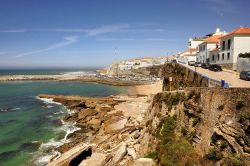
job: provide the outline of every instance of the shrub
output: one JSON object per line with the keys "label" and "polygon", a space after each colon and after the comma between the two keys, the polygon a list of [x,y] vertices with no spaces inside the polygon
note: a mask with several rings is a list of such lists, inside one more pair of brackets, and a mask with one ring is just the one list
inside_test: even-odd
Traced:
{"label": "shrub", "polygon": [[157,153],[155,152],[150,152],[146,154],[145,157],[146,158],[156,159],[157,157]]}
{"label": "shrub", "polygon": [[236,103],[236,110],[239,110],[245,106],[244,101],[242,100],[238,100]]}
{"label": "shrub", "polygon": [[250,114],[249,110],[245,110],[241,112],[240,115],[240,122],[244,122],[244,121],[249,119],[250,118]]}
{"label": "shrub", "polygon": [[225,157],[224,161],[223,159],[223,164],[221,165],[226,166],[246,166],[247,165],[241,158],[237,157],[233,154],[234,155],[232,155]]}
{"label": "shrub", "polygon": [[181,132],[183,136],[186,136],[188,133],[188,131],[186,127],[182,126],[181,128]]}
{"label": "shrub", "polygon": [[210,148],[212,149],[209,149],[209,151],[205,156],[206,158],[210,160],[215,161],[221,160],[223,156],[221,152],[214,148]]}
{"label": "shrub", "polygon": [[250,52],[248,53],[240,53],[239,56],[241,58],[250,58]]}
{"label": "shrub", "polygon": [[200,122],[201,118],[200,117],[196,117],[194,118],[193,119],[193,126],[194,126]]}

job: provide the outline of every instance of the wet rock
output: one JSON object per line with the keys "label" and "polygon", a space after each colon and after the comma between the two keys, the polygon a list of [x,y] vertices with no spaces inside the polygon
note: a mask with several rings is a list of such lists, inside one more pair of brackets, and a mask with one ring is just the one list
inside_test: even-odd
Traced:
{"label": "wet rock", "polygon": [[43,142],[37,141],[33,141],[35,142],[25,143],[24,143],[19,147],[20,151],[25,151],[32,152],[37,151],[40,146],[42,143]]}

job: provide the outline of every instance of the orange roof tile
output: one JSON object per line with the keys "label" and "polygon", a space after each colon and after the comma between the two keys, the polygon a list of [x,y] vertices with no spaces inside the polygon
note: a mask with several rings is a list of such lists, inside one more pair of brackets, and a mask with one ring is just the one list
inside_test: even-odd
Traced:
{"label": "orange roof tile", "polygon": [[239,28],[238,28],[231,32],[221,37],[222,38],[227,37],[225,36],[236,35],[250,35],[250,28],[246,27],[241,27]]}
{"label": "orange roof tile", "polygon": [[219,39],[224,35],[214,35],[204,40],[205,43],[217,43],[221,40]]}

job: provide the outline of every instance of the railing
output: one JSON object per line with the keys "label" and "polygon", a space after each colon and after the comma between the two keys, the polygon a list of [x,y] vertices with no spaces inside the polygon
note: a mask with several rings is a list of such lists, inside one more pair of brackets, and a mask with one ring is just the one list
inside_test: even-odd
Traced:
{"label": "railing", "polygon": [[[195,71],[195,70],[184,65],[185,64],[177,63],[181,65],[182,65],[182,66],[187,68],[195,73],[195,72],[205,78],[208,79],[208,87],[221,87],[221,81],[213,79],[199,72]],[[230,84],[226,82],[225,82],[224,86],[225,88],[229,88]]]}

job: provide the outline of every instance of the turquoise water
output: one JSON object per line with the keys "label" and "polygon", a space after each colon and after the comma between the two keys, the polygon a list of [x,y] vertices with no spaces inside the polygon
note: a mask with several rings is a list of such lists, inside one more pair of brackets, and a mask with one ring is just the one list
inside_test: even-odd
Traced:
{"label": "turquoise water", "polygon": [[[57,142],[62,140],[67,132],[75,129],[71,124],[63,125],[60,119],[69,112],[62,106],[54,103],[46,102],[37,98],[36,96],[41,93],[59,94],[68,95],[97,96],[105,96],[113,94],[117,94],[122,92],[126,89],[105,85],[75,82],[64,82],[42,81],[29,81],[25,82],[21,81],[9,82],[0,83],[0,158],[0,165],[3,166],[34,165],[34,162],[30,160],[36,155],[43,145],[50,145],[49,143]],[[40,146],[41,142],[42,146]]]}

